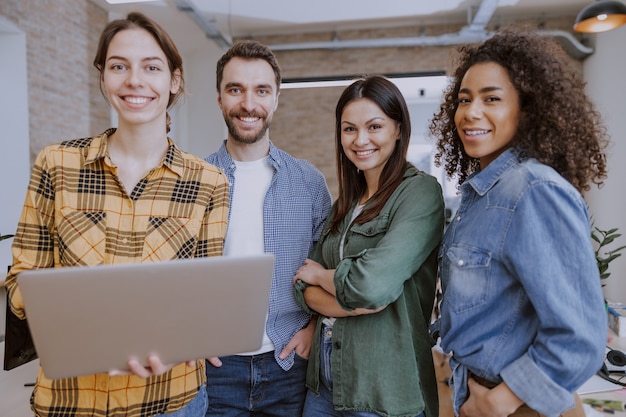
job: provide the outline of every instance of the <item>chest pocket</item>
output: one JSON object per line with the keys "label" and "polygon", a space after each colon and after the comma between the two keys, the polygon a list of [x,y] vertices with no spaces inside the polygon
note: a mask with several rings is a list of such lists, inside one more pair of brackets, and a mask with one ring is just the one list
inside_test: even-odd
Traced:
{"label": "chest pocket", "polygon": [[99,211],[82,211],[67,209],[69,210],[61,210],[61,216],[57,223],[57,244],[59,251],[59,261],[61,266],[85,266],[98,265],[103,263],[104,257],[106,250],[106,213]]}
{"label": "chest pocket", "polygon": [[168,260],[194,257],[198,242],[199,231],[201,224],[200,219],[190,218],[151,217],[146,231],[145,242],[142,259]]}
{"label": "chest pocket", "polygon": [[349,249],[349,253],[344,250],[344,254],[355,254],[360,252],[365,249],[371,248],[377,245],[380,240],[385,236],[389,226],[389,219],[388,215],[381,215],[363,224],[353,224],[350,229],[346,237],[345,249]]}
{"label": "chest pocket", "polygon": [[470,247],[452,246],[443,255],[444,276],[447,276],[445,287],[444,302],[449,308],[458,313],[482,306],[487,302],[490,284],[490,275],[491,253],[477,248]]}

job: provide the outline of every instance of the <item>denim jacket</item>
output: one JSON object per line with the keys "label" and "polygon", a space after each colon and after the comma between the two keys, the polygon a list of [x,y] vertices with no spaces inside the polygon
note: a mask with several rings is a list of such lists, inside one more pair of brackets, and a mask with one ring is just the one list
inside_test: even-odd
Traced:
{"label": "denim jacket", "polygon": [[[353,224],[349,212],[337,233],[330,233],[326,226],[310,257],[329,269],[336,269],[334,277],[337,301],[344,309],[388,307],[378,313],[337,319],[333,326],[331,363],[333,383],[333,404],[337,410],[365,410],[374,411],[386,416],[415,416],[424,410],[426,417],[438,417],[438,397],[428,330],[435,295],[437,249],[443,235],[444,209],[441,188],[436,179],[410,166],[406,171],[403,180],[387,202],[377,217],[363,224]],[[321,317],[309,360],[306,386],[319,393]],[[307,285],[299,281],[296,285],[296,298],[303,307],[308,309],[302,295]],[[347,229],[343,259],[339,259],[339,248],[343,233]]]}
{"label": "denim jacket", "polygon": [[505,382],[514,393],[530,407],[548,416],[555,416],[574,406],[572,393],[601,368],[607,335],[607,322],[598,270],[590,237],[590,224],[585,202],[575,188],[551,168],[533,159],[519,160],[516,151],[510,148],[480,172],[469,178],[461,187],[462,199],[459,209],[447,230],[439,253],[443,292],[440,325],[442,350],[451,353],[453,403],[456,414],[467,397],[467,370],[494,383]]}

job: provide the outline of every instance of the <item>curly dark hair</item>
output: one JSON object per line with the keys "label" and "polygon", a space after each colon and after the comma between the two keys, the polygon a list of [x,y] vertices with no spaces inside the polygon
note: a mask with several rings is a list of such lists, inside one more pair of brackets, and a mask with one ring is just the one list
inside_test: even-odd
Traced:
{"label": "curly dark hair", "polygon": [[503,66],[520,98],[521,117],[516,134],[510,144],[518,150],[520,158],[531,157],[553,168],[581,192],[590,188],[590,181],[600,186],[606,176],[606,156],[604,152],[608,143],[607,132],[599,114],[585,92],[585,83],[577,70],[572,67],[564,51],[556,41],[521,27],[509,27],[497,32],[489,39],[479,45],[466,45],[459,47],[458,65],[449,84],[444,93],[444,99],[438,112],[429,123],[430,134],[437,139],[436,165],[443,166],[449,178],[457,177],[459,184],[464,182],[470,174],[479,170],[479,160],[467,155],[456,129],[454,118],[458,105],[458,95],[462,79],[470,67],[478,63],[491,62]]}

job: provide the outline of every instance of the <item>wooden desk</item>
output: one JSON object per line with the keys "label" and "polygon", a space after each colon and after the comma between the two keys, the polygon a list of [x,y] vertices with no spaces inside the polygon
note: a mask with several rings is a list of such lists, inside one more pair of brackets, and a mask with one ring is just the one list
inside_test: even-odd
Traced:
{"label": "wooden desk", "polygon": [[[15,417],[33,417],[33,413],[30,408],[30,398],[33,388],[24,386],[25,383],[34,383],[38,372],[39,360],[35,360],[9,371],[0,370],[0,416]],[[4,342],[0,342],[0,363],[3,363],[4,357]]]}

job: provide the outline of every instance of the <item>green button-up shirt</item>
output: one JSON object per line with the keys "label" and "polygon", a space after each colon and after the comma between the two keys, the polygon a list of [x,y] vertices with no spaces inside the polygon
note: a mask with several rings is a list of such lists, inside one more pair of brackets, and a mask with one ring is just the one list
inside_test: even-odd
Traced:
{"label": "green button-up shirt", "polygon": [[[335,271],[336,300],[344,309],[388,307],[378,313],[337,319],[333,326],[331,363],[333,382],[333,401],[336,409],[370,410],[389,416],[412,417],[424,411],[427,417],[438,417],[438,396],[428,329],[434,302],[437,265],[436,253],[442,237],[444,221],[444,205],[441,188],[435,178],[408,166],[402,182],[376,218],[363,224],[353,224],[349,212],[337,233],[330,233],[327,224],[321,238],[311,253],[310,258]],[[320,337],[315,337],[313,343],[307,375],[307,386],[319,393]],[[297,282],[295,291],[298,302],[306,308],[303,293],[308,284]],[[339,249],[343,234],[346,230],[343,252],[343,259],[339,259]],[[318,321],[318,335],[321,330],[323,316]]]}

